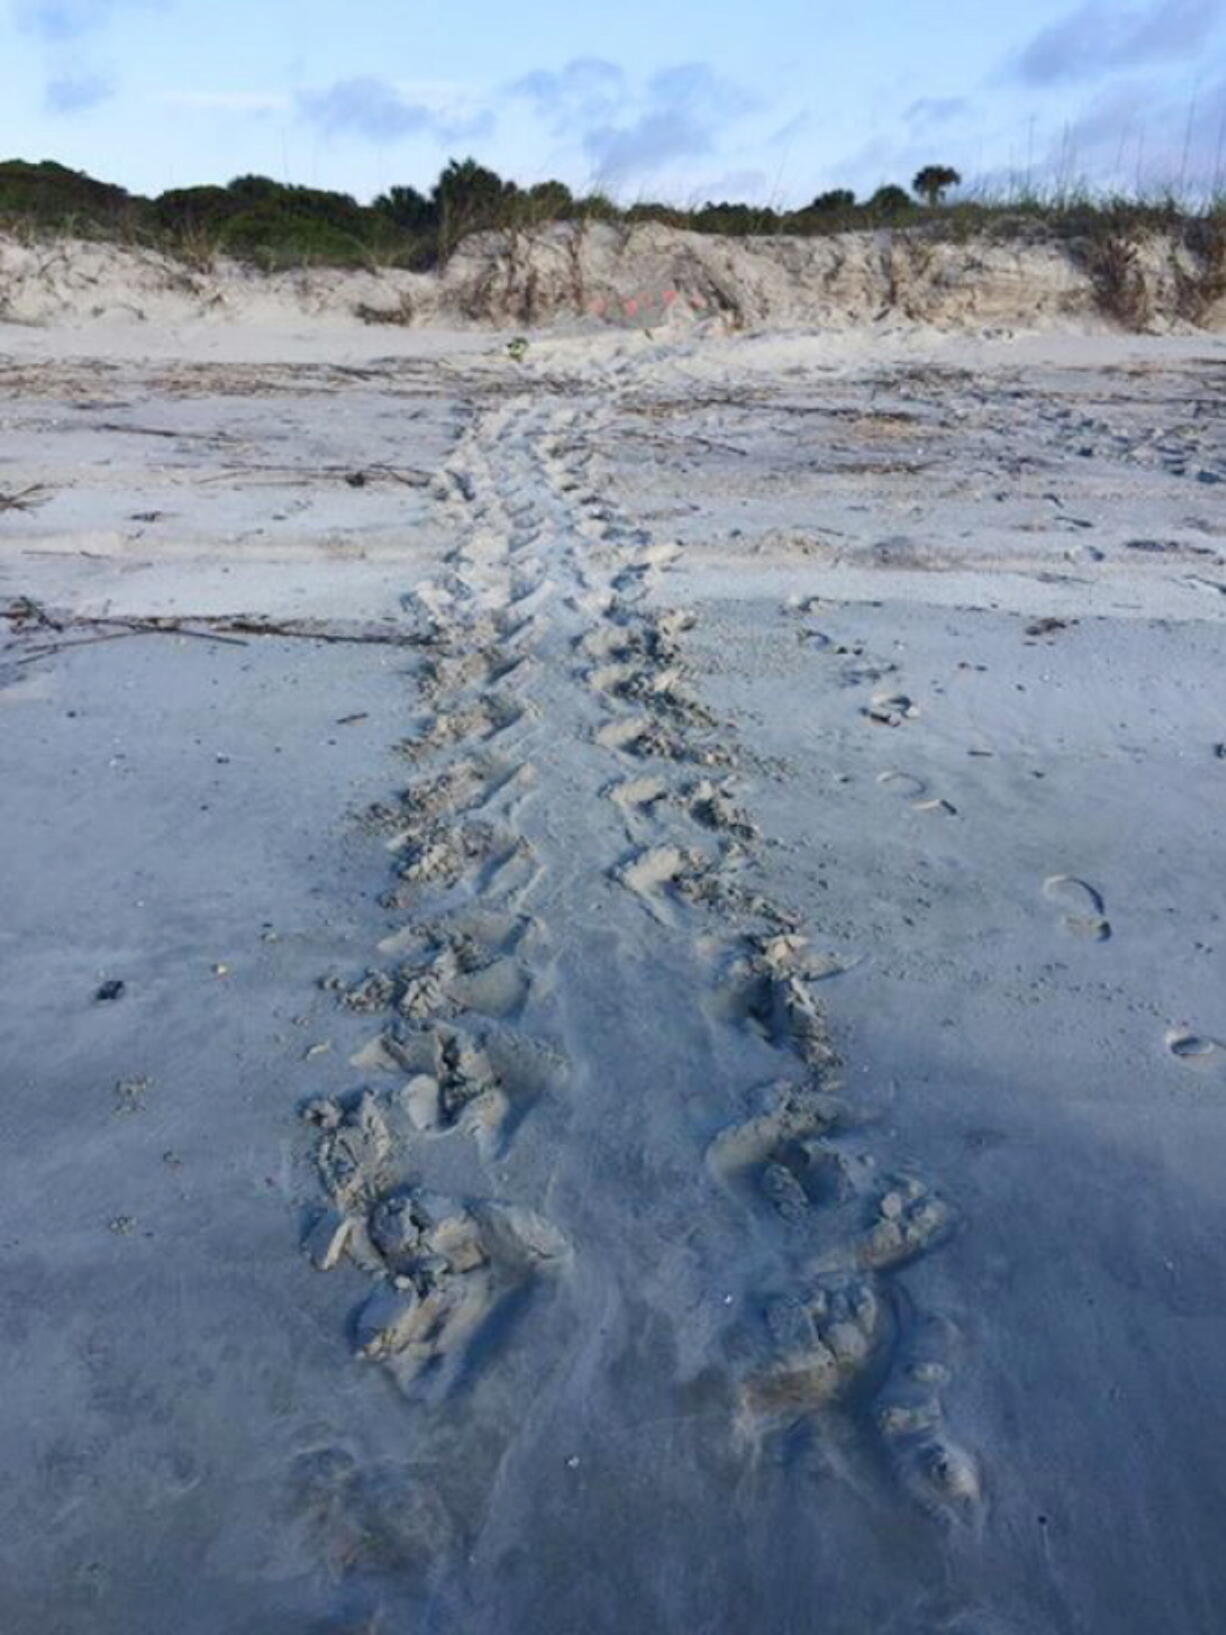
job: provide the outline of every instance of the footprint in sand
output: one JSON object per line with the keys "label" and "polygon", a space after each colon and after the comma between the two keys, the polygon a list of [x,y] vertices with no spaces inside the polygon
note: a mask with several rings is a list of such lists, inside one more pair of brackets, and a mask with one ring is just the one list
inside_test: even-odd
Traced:
{"label": "footprint in sand", "polygon": [[641,817],[650,814],[654,807],[668,795],[668,787],[662,778],[648,776],[639,778],[627,778],[609,786],[603,791],[621,810],[626,817]]}
{"label": "footprint in sand", "polygon": [[662,923],[673,923],[668,899],[679,894],[686,880],[701,872],[704,861],[702,854],[670,845],[640,848],[612,871],[612,876],[637,895],[651,914]]}
{"label": "footprint in sand", "polygon": [[902,797],[913,801],[925,796],[927,789],[926,784],[916,776],[896,770],[885,770],[878,774],[877,783]]}
{"label": "footprint in sand", "polygon": [[974,1457],[949,1437],[944,1428],[939,1400],[935,1398],[912,1407],[889,1407],[879,1415],[879,1430],[903,1481],[918,1502],[943,1521],[965,1521],[973,1517],[982,1497],[981,1477]]}
{"label": "footprint in sand", "polygon": [[912,1176],[899,1179],[877,1202],[857,1251],[857,1257],[861,1265],[879,1270],[904,1265],[920,1256],[950,1231],[953,1219],[949,1206],[922,1182]]}
{"label": "footprint in sand", "polygon": [[740,1433],[752,1435],[773,1421],[782,1426],[839,1407],[851,1397],[892,1343],[893,1324],[890,1306],[871,1279],[838,1274],[821,1279],[802,1295],[775,1299],[763,1313],[774,1355],[769,1365],[748,1375],[741,1384],[739,1423]]}
{"label": "footprint in sand", "polygon": [[1186,1066],[1194,1069],[1205,1070],[1226,1065],[1226,1043],[1182,1029],[1172,1029],[1166,1035],[1166,1049]]}
{"label": "footprint in sand", "polygon": [[957,808],[950,802],[942,798],[929,796],[926,784],[920,779],[911,774],[895,770],[886,770],[877,775],[878,784],[905,799],[914,811],[951,816],[956,815]]}
{"label": "footprint in sand", "polygon": [[1045,897],[1066,910],[1062,923],[1071,934],[1093,941],[1107,941],[1112,935],[1111,925],[1104,915],[1104,902],[1097,890],[1081,879],[1063,874],[1054,874],[1044,881],[1042,890]]}
{"label": "footprint in sand", "polygon": [[441,1395],[464,1371],[466,1357],[497,1308],[516,1289],[565,1263],[569,1255],[566,1241],[547,1220],[524,1209],[490,1201],[475,1203],[453,1200],[403,1185],[378,1192],[358,1215],[351,1216],[349,1255],[377,1279],[376,1287],[356,1313],[353,1322],[354,1351],[360,1358],[385,1364],[402,1390],[407,1390],[425,1377]]}
{"label": "footprint in sand", "polygon": [[872,723],[896,727],[919,714],[918,707],[908,695],[901,693],[883,693],[875,693],[861,712]]}
{"label": "footprint in sand", "polygon": [[975,1459],[949,1436],[945,1423],[941,1392],[951,1377],[945,1356],[951,1331],[944,1323],[916,1318],[912,1313],[905,1327],[891,1373],[874,1403],[873,1412],[886,1449],[902,1481],[924,1507],[944,1521],[964,1521],[972,1519],[982,1497],[981,1477]]}
{"label": "footprint in sand", "polygon": [[832,1098],[814,1090],[785,1083],[779,1087],[774,1104],[758,1116],[719,1132],[707,1152],[707,1164],[720,1179],[744,1192],[751,1199],[768,1205],[786,1221],[793,1224],[807,1219],[812,1208],[839,1201],[849,1193],[850,1177],[846,1156],[827,1138],[841,1123],[841,1110]]}

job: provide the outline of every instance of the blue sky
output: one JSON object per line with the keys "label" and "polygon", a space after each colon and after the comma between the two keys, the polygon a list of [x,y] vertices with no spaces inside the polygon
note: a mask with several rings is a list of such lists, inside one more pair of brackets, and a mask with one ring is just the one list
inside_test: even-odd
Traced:
{"label": "blue sky", "polygon": [[556,175],[580,190],[598,186],[622,200],[725,198],[798,205],[833,185],[867,190],[938,161],[999,189],[1014,179],[1156,189],[1179,182],[1201,192],[1226,181],[1226,0],[1036,0],[1013,6],[994,0],[685,0],[609,0],[601,7],[548,0],[515,7],[498,0],[125,0],[0,0],[0,157],[52,158],[147,193],[254,172],[368,196],[393,183],[429,184],[449,155],[471,155],[524,183]]}

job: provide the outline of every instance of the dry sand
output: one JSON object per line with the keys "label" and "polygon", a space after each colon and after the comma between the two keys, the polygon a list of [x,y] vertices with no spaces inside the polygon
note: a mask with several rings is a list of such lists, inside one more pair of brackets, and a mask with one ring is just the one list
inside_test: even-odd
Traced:
{"label": "dry sand", "polygon": [[[897,333],[539,332],[517,365],[498,336],[297,324],[280,330],[214,323],[5,329],[0,494],[29,493],[0,516],[0,603],[31,599],[0,654],[5,1094],[0,1102],[4,1635],[344,1631],[718,1635],[1217,1635],[1226,1605],[1222,1160],[1226,1157],[1224,344],[1215,338]],[[193,635],[82,621],[176,616]],[[236,632],[236,616],[296,634]]]}

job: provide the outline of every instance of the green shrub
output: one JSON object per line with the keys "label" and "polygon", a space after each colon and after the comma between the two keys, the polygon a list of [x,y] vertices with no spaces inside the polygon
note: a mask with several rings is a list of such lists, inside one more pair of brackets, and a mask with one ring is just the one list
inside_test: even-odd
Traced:
{"label": "green shrub", "polygon": [[379,214],[393,227],[414,234],[434,231],[437,226],[437,213],[434,203],[415,188],[407,186],[394,186],[374,199],[371,209]]}
{"label": "green shrub", "polygon": [[148,214],[148,201],[131,195],[120,186],[104,183],[52,161],[33,163],[20,160],[0,161],[0,217],[24,220],[38,226],[87,228],[117,234],[139,230]]}
{"label": "green shrub", "polygon": [[877,189],[867,202],[867,210],[880,217],[890,218],[906,214],[913,209],[912,199],[905,189],[895,184],[887,184]]}
{"label": "green shrub", "polygon": [[270,272],[310,264],[344,267],[368,266],[372,259],[369,247],[360,239],[326,221],[271,205],[263,205],[246,211],[230,219],[221,230],[218,243],[221,251]]}
{"label": "green shrub", "polygon": [[576,202],[570,190],[565,184],[555,181],[545,181],[534,185],[520,196],[521,214],[526,222],[543,222],[570,219],[576,214]]}
{"label": "green shrub", "polygon": [[620,219],[621,213],[615,203],[606,195],[600,192],[594,192],[575,199],[575,213],[582,220],[606,220],[611,221]]}
{"label": "green shrub", "polygon": [[834,189],[818,195],[806,209],[818,214],[845,214],[855,209],[856,199],[853,191],[845,189]]}
{"label": "green shrub", "polygon": [[515,183],[506,181],[470,157],[462,161],[451,159],[439,177],[430,195],[438,225],[438,255],[440,261],[445,261],[462,238],[471,233],[509,225],[514,217],[507,204],[519,193]]}

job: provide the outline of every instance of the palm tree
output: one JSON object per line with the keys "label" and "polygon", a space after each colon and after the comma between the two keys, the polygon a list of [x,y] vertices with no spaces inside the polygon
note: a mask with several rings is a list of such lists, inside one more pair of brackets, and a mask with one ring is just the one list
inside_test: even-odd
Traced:
{"label": "palm tree", "polygon": [[926,166],[918,172],[912,182],[913,191],[930,206],[934,206],[942,202],[944,193],[948,188],[958,186],[961,182],[961,176],[955,169],[945,166]]}

